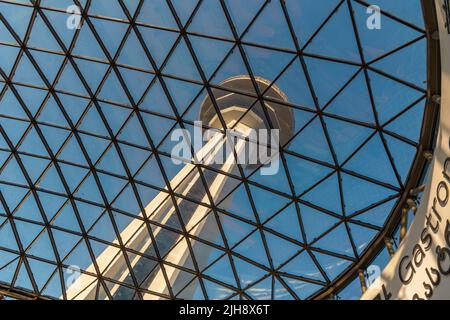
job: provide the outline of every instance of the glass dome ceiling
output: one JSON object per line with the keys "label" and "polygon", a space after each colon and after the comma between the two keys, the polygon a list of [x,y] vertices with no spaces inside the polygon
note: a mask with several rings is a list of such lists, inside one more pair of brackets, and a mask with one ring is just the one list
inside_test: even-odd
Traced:
{"label": "glass dome ceiling", "polygon": [[[383,9],[381,30],[367,29],[367,2],[355,0],[199,0],[28,0],[1,1],[0,11],[0,288],[21,290],[37,297],[72,299],[91,289],[94,299],[307,299],[330,287],[337,278],[355,264],[381,230],[402,195],[419,142],[426,101],[427,78],[425,29],[420,0],[373,0]],[[253,108],[265,108],[265,103],[276,103],[290,109],[295,118],[295,135],[281,150],[281,168],[276,176],[263,176],[259,171],[241,167],[231,173],[219,172],[213,167],[197,166],[191,173],[203,177],[195,192],[183,194],[183,183],[175,186],[170,183],[181,169],[170,160],[171,132],[179,127],[192,131],[205,96],[213,94],[212,87],[255,99]],[[266,79],[285,93],[288,101],[272,101],[258,86],[241,91],[221,86],[225,79],[242,74]],[[163,223],[145,209],[150,202],[163,193],[177,210],[171,219]],[[208,176],[222,174],[234,185],[228,195],[206,202],[202,196],[210,194]],[[137,221],[151,244],[144,250],[135,249],[122,234],[132,221]],[[209,221],[209,232],[194,233],[195,225],[185,223],[191,206],[206,208],[203,219]],[[80,7],[84,13],[80,28],[67,28],[77,17],[65,12],[72,4]],[[100,262],[107,247],[112,250],[108,261],[121,261],[123,276],[111,271],[111,265]],[[181,264],[170,254],[184,243],[188,254]],[[75,293],[70,289],[78,271],[88,280]],[[158,274],[163,274],[163,285],[153,285]],[[167,275],[177,272],[176,281]]]}

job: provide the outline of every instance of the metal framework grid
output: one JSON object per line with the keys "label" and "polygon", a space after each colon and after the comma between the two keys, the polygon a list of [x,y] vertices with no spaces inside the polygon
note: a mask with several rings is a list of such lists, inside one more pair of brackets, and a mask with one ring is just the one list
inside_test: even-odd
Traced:
{"label": "metal framework grid", "polygon": [[[40,299],[57,298],[56,293],[49,294],[49,288],[58,284],[64,299],[69,262],[83,243],[94,265],[99,244],[117,246],[130,270],[132,283],[119,283],[130,290],[132,298],[141,299],[143,291],[165,299],[182,298],[182,291],[195,283],[204,299],[217,298],[217,289],[227,292],[225,299],[258,299],[252,289],[267,289],[266,298],[305,298],[324,297],[334,292],[356,273],[354,267],[368,261],[379,247],[371,247],[397,219],[399,210],[413,180],[402,176],[387,140],[394,138],[414,148],[418,160],[424,145],[386,128],[422,102],[429,106],[430,89],[402,79],[374,66],[378,62],[418,43],[430,39],[430,32],[387,12],[383,12],[384,17],[418,33],[416,37],[372,59],[366,59],[355,12],[356,7],[365,9],[370,4],[357,0],[337,0],[333,8],[306,41],[298,40],[288,1],[258,1],[254,15],[245,27],[237,26],[229,1],[221,0],[216,3],[229,27],[230,37],[196,33],[189,28],[206,4],[205,0],[195,1],[188,17],[179,17],[179,1],[159,1],[173,15],[174,28],[145,24],[138,19],[147,1],[139,0],[133,11],[129,1],[117,0],[124,17],[115,19],[92,14],[90,8],[95,1],[87,0],[84,7],[76,0],[75,4],[82,8],[82,26],[67,43],[49,16],[58,14],[66,16],[64,9],[45,7],[45,1],[14,2],[14,6],[27,7],[31,13],[28,25],[22,37],[0,10],[0,20],[16,43],[2,43],[1,47],[15,48],[19,51],[9,73],[0,66],[0,74],[5,84],[0,95],[1,100],[10,92],[23,110],[23,115],[2,114],[0,119],[1,151],[9,154],[0,164],[0,201],[4,211],[0,212],[0,231],[9,226],[18,248],[13,249],[0,242],[1,254],[10,253],[11,261],[2,261],[1,270],[13,269],[11,282],[0,284],[1,292],[16,298]],[[166,188],[176,207],[177,189],[171,187],[166,165],[170,153],[163,147],[173,127],[192,127],[191,112],[205,94],[212,95],[211,88],[218,88],[215,78],[227,61],[236,54],[241,58],[246,71],[254,80],[255,92],[235,92],[255,97],[255,107],[265,108],[264,101],[271,101],[259,89],[255,81],[255,69],[249,47],[292,57],[270,80],[276,85],[294,64],[300,66],[314,105],[289,104],[285,106],[312,116],[297,131],[293,141],[315,121],[321,126],[332,157],[331,163],[292,150],[286,145],[281,156],[290,192],[281,191],[255,180],[240,166],[238,175],[229,176],[238,182],[236,192],[244,190],[248,198],[254,219],[249,219],[222,208],[219,204],[209,204],[222,240],[222,245],[191,236],[184,226],[182,212],[177,211],[180,227],[162,226],[167,231],[185,235],[191,252],[192,268],[172,265],[164,259],[170,250],[162,252],[154,245],[154,255],[143,256],[154,263],[156,268],[175,267],[192,275],[192,280],[175,292],[166,278],[168,289],[164,292],[150,292],[142,286],[142,275],[135,275],[129,261],[129,254],[143,255],[139,252],[130,252],[120,237],[119,214],[130,219],[136,216],[115,205],[121,194],[128,190],[133,196],[140,212],[145,212],[145,190],[162,191]],[[359,55],[359,62],[312,53],[307,50],[337,14],[343,11],[349,12]],[[419,93],[418,98],[382,124],[378,119],[377,108],[371,82],[372,73],[393,81]],[[375,136],[379,137],[397,181],[397,186],[346,168],[346,164],[363,150]],[[246,41],[245,37],[269,9],[277,6],[285,19],[294,48],[287,49]],[[330,98],[328,102],[319,101],[316,84],[310,75],[308,59],[319,59],[328,63],[354,67],[356,71]],[[359,76],[367,86],[374,122],[370,123],[334,113],[327,110]],[[391,191],[391,195],[354,212],[346,213],[343,174]],[[373,130],[344,160],[339,157],[336,143],[329,131],[326,118]],[[290,156],[331,170],[300,193],[296,188],[296,181],[289,173]],[[306,200],[305,196],[328,182],[333,175],[337,178],[339,200],[342,211],[338,213]],[[212,72],[205,70],[193,40],[194,36],[213,42],[227,43],[229,47]],[[302,220],[302,208],[310,208],[339,221],[312,240]],[[176,34],[176,39],[161,62],[152,53],[152,49],[143,36],[143,29],[164,31]],[[199,76],[197,80],[169,73],[171,59],[183,43]],[[134,35],[151,67],[134,67],[120,62],[121,52],[126,46],[129,35]],[[296,239],[268,225],[292,206],[299,223],[302,238]],[[28,42],[38,21],[47,27],[61,49],[56,51],[31,48]],[[101,61],[74,53],[80,33],[88,27],[105,58]],[[254,187],[287,200],[284,205],[263,220],[253,191]],[[347,254],[320,247],[318,243],[341,226],[350,242],[352,252]],[[156,85],[160,85],[170,107],[170,115],[155,111],[141,109],[146,97]],[[245,255],[239,246],[258,233],[267,258],[267,266]],[[171,81],[180,81],[200,87],[186,108],[182,108],[170,85]],[[124,31],[114,52],[99,31],[99,21],[124,25]],[[314,277],[286,272],[283,268],[302,255],[308,257],[321,276]],[[222,253],[208,266],[198,266],[190,241],[197,241]],[[228,232],[223,225],[223,217],[232,218],[251,227],[251,231],[231,246],[228,240]],[[379,226],[357,218],[391,201],[395,202],[389,221],[381,221]],[[297,247],[296,252],[281,262],[270,247],[269,235]],[[37,53],[47,53],[60,57],[62,62],[52,80],[36,57]],[[114,76],[128,101],[123,103],[102,97],[103,86],[109,85],[110,74]],[[143,92],[137,96],[124,75],[127,70],[152,77]],[[61,96],[87,97],[85,109],[75,122]],[[26,59],[35,70],[42,85],[23,83],[15,76],[21,72],[20,63]],[[58,88],[68,67],[81,82],[84,94]],[[227,260],[235,281],[232,285],[209,274],[221,259]],[[95,87],[81,66],[82,62],[102,63],[106,71]],[[140,179],[139,173],[145,170],[151,161],[160,171],[164,185],[158,186]],[[146,120],[147,115],[170,120],[172,124],[157,141],[151,127]],[[358,226],[376,234],[360,251],[352,233],[351,226]],[[49,100],[53,101],[63,118],[64,125],[41,119]],[[44,99],[35,110],[31,109],[23,88],[37,90],[41,87],[45,89]],[[116,279],[105,279],[99,269],[93,276],[97,284],[97,295],[112,298],[107,289]],[[68,207],[72,208],[79,230],[71,230],[55,223]],[[34,255],[32,249],[45,235],[54,253],[54,259]],[[127,116],[119,125],[110,122],[104,103],[126,110]],[[260,278],[247,282],[242,280],[237,260],[263,273]],[[345,268],[337,275],[330,276],[329,269],[317,256],[324,256],[345,262]],[[106,240],[92,231],[107,218],[118,241]],[[130,123],[141,127],[140,132],[145,143],[140,144],[123,137]],[[125,147],[144,153],[146,157],[137,168],[131,168]],[[101,212],[96,220],[87,228],[81,205],[98,208]],[[46,280],[38,279],[33,271],[37,262],[55,267]],[[84,198],[81,190],[87,180],[98,189],[100,201]],[[100,132],[83,124],[92,110],[103,124],[105,131]],[[123,168],[123,175],[101,165],[103,159],[110,161],[110,149]],[[31,198],[40,221],[17,214]],[[78,239],[63,255],[58,239],[60,232]],[[24,159],[36,158],[46,163],[38,176],[31,172]],[[19,224],[36,225],[39,230],[30,241],[24,239]],[[111,197],[105,176],[122,181],[122,188]],[[50,141],[50,129],[66,131],[65,139],[55,148],[54,141]],[[23,181],[10,181],[5,171],[15,164],[23,176]],[[23,195],[12,208],[7,188],[24,191]],[[59,180],[61,189],[45,186],[44,178],[50,173]],[[89,141],[105,141],[101,153],[94,158]],[[31,136],[42,144],[44,153],[35,152],[25,140]],[[20,123],[27,124],[19,137],[13,136],[5,121],[11,126]],[[69,158],[63,152],[73,142],[79,146],[77,157]],[[151,220],[151,213],[147,213],[143,222],[153,240],[152,231],[156,223]],[[78,168],[75,175],[83,173],[75,184],[68,179],[67,167]],[[53,204],[58,197],[64,199],[50,215],[47,201]],[[209,193],[203,170],[214,170],[199,165],[197,169]],[[425,108],[424,120],[430,118],[430,108]],[[55,198],[43,200],[44,195]],[[194,203],[200,204],[198,200],[188,199]]]}

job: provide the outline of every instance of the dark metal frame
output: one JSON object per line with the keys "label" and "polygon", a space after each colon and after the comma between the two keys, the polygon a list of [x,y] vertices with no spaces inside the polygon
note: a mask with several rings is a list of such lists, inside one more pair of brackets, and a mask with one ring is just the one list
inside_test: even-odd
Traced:
{"label": "dark metal frame", "polygon": [[[26,132],[34,128],[49,155],[47,159],[52,161],[43,173],[41,179],[50,167],[54,166],[62,182],[66,193],[65,195],[46,190],[47,193],[63,196],[67,198],[67,202],[59,211],[60,213],[66,204],[70,203],[74,209],[81,233],[70,232],[80,237],[86,244],[97,271],[100,274],[98,266],[95,264],[95,256],[89,244],[89,238],[110,245],[106,241],[88,235],[74,201],[89,202],[84,199],[79,199],[74,194],[89,176],[93,177],[104,201],[105,214],[110,215],[120,246],[116,246],[122,250],[126,250],[120,237],[120,231],[113,217],[113,212],[97,173],[107,173],[95,168],[110,148],[115,148],[127,175],[127,183],[124,189],[130,184],[141,210],[144,213],[144,221],[150,235],[154,241],[151,225],[159,226],[147,217],[150,213],[145,213],[145,204],[141,202],[133,173],[131,174],[118,143],[132,145],[117,138],[123,128],[115,135],[110,127],[99,103],[98,96],[110,73],[115,73],[130,102],[130,105],[114,105],[130,109],[130,117],[137,117],[150,147],[132,146],[152,153],[148,161],[154,157],[163,175],[169,194],[175,204],[176,197],[183,197],[170,187],[170,180],[165,173],[161,157],[171,156],[158,150],[145,126],[142,114],[147,113],[176,120],[183,129],[185,124],[193,124],[183,119],[184,116],[196,100],[195,98],[185,113],[180,115],[164,80],[166,78],[177,79],[205,86],[197,97],[205,92],[212,96],[212,88],[219,88],[210,82],[234,50],[238,50],[254,83],[257,101],[254,106],[260,106],[267,114],[264,101],[271,101],[264,97],[265,92],[260,92],[251,69],[249,59],[245,51],[245,44],[293,54],[292,60],[273,81],[274,84],[292,64],[298,59],[307,78],[312,97],[316,97],[313,86],[304,57],[317,58],[361,67],[359,70],[332,99],[326,106],[321,106],[315,98],[315,111],[301,106],[286,104],[287,106],[316,114],[311,121],[319,119],[326,135],[326,139],[333,156],[334,166],[290,151],[285,150],[285,153],[334,169],[335,171],[304,192],[311,190],[337,171],[339,177],[344,173],[360,178],[393,190],[398,193],[391,198],[375,204],[361,212],[344,217],[344,223],[357,259],[314,247],[314,244],[335,228],[331,229],[311,243],[306,244],[287,237],[262,225],[248,185],[253,185],[291,200],[291,204],[295,204],[303,238],[306,239],[306,233],[302,221],[299,204],[309,206],[335,217],[343,218],[335,213],[317,207],[295,196],[294,185],[288,174],[288,180],[292,194],[286,194],[245,179],[243,168],[239,167],[240,176],[228,174],[231,177],[240,180],[249,196],[256,223],[244,219],[212,205],[211,209],[225,245],[225,251],[216,261],[227,255],[238,286],[237,289],[201,273],[196,261],[189,241],[187,241],[193,260],[195,273],[188,269],[182,270],[199,276],[199,282],[205,298],[209,298],[202,278],[219,284],[236,292],[228,298],[233,298],[236,295],[251,298],[245,292],[245,288],[242,289],[232,256],[235,256],[268,272],[268,274],[257,282],[263,281],[273,274],[293,297],[300,298],[290,289],[281,276],[287,277],[324,286],[326,288],[311,298],[324,298],[343,287],[349,280],[357,274],[357,270],[369,262],[381,248],[384,237],[398,224],[399,212],[410,189],[415,186],[426,163],[420,155],[422,151],[431,149],[430,137],[433,135],[437,109],[430,100],[426,109],[425,121],[420,145],[383,129],[377,119],[375,126],[328,113],[325,108],[346,88],[357,75],[364,74],[369,89],[370,88],[368,69],[424,93],[423,96],[412,104],[404,112],[413,107],[426,97],[430,97],[441,90],[438,88],[439,82],[436,78],[440,67],[438,61],[438,45],[430,35],[436,30],[435,17],[430,7],[430,1],[422,1],[428,25],[426,32],[415,26],[385,12],[385,15],[424,34],[399,48],[387,53],[373,61],[365,61],[353,14],[353,27],[361,56],[362,64],[316,55],[304,52],[304,50],[340,7],[347,6],[351,13],[353,3],[349,0],[341,0],[303,47],[299,44],[285,2],[280,1],[296,50],[267,47],[259,44],[247,43],[242,38],[246,34],[269,2],[267,0],[240,36],[235,28],[231,15],[224,0],[219,0],[233,36],[233,40],[199,34],[196,36],[233,43],[232,48],[208,80],[196,55],[188,35],[195,35],[186,30],[204,0],[199,0],[185,26],[178,15],[171,1],[167,0],[169,9],[175,18],[179,30],[167,30],[181,33],[159,69],[137,26],[148,26],[136,21],[144,2],[141,0],[133,16],[128,11],[122,0],[118,0],[129,21],[125,22],[129,28],[122,39],[117,53],[112,57],[94,26],[88,11],[92,0],[87,0],[86,8],[82,12],[82,23],[90,28],[108,61],[108,69],[97,90],[93,93],[72,55],[79,33],[77,30],[69,47],[66,46],[40,6],[40,0],[33,0],[33,13],[23,42],[0,12],[0,18],[19,45],[21,51],[10,74],[0,69],[0,75],[6,80],[6,86],[0,94],[3,97],[7,90],[11,90],[26,113],[31,124]],[[401,189],[345,169],[339,163],[325,125],[324,115],[333,118],[379,130],[382,136],[386,133],[420,149],[406,186],[403,185],[389,150],[383,138],[383,142]],[[11,80],[21,60],[22,55],[26,55],[44,82],[48,92],[38,112],[42,111],[50,97],[53,97],[70,128],[71,133],[57,154],[53,152],[38,125],[42,124],[34,118]],[[119,64],[116,62],[130,32],[134,32],[154,70],[155,79],[148,85],[144,97],[156,80],[160,82],[175,118],[139,109],[143,99],[135,101],[119,70]],[[411,83],[395,78],[371,66],[375,62],[403,48],[427,37],[429,43],[429,88],[427,92]],[[260,232],[270,265],[270,269],[232,251],[239,243],[232,247],[229,246],[218,215],[227,215],[256,227],[254,232]],[[65,57],[64,61],[53,83],[50,83],[32,55],[33,49],[28,48],[26,44],[31,34],[35,19],[40,16],[60,46],[63,53],[51,52]],[[59,91],[55,89],[57,81],[61,77],[65,64],[71,64],[91,99],[78,123],[72,122],[57,94]],[[110,145],[96,163],[93,164],[82,141],[82,134],[103,138],[92,133],[84,132],[78,128],[91,107],[95,108],[104,122],[109,135]],[[59,164],[68,162],[56,159],[70,139],[76,139],[88,166],[69,163],[89,170],[90,172],[80,183],[73,193],[71,191]],[[161,73],[180,41],[184,41],[193,58],[202,82],[184,79]],[[314,262],[326,281],[326,283],[277,271],[305,250]],[[296,244],[299,246],[299,253],[277,268],[273,265],[263,230]],[[401,195],[397,208],[383,229],[363,222],[350,220],[361,213]],[[14,156],[27,181],[28,195],[22,200],[23,203],[28,196],[35,198],[39,212],[44,222],[43,227],[51,226],[52,221],[48,221],[37,193],[41,189],[35,186],[21,160],[20,155],[31,155],[17,150],[3,128],[0,126],[0,132],[13,152],[11,158],[7,160],[0,172]],[[333,282],[322,268],[312,252],[320,252],[351,261],[353,267]],[[375,230],[380,234],[361,257],[358,255],[348,224],[349,221]],[[42,295],[0,285],[0,293],[15,298],[47,299]],[[146,258],[156,261],[163,271],[168,288],[167,296],[155,292],[147,292],[163,298],[174,299],[177,293],[173,293],[165,272],[164,265],[171,265],[163,261],[163,258],[155,245],[156,257],[146,256]],[[0,191],[0,200],[7,212],[7,217],[10,222],[21,253],[25,253],[27,248],[21,246],[20,236],[13,223],[13,214],[17,208],[8,208]],[[62,279],[62,267],[70,267],[63,264],[64,257],[59,257],[56,245],[50,228],[46,228],[56,256],[58,268],[57,271]],[[216,170],[199,166],[196,168],[205,186],[210,202],[213,203],[202,169]],[[148,291],[139,288],[139,283],[131,271],[133,283],[130,288],[137,289],[137,299]],[[218,249],[224,250],[213,243],[191,236],[188,237]],[[224,130],[227,129],[216,102],[212,99],[217,113],[219,115]],[[348,157],[347,162],[373,137],[371,136]],[[95,275],[111,299],[104,279]],[[26,259],[20,259],[31,276],[31,268]],[[32,276],[30,278],[34,291],[39,292],[38,287]],[[344,205],[341,180],[339,179],[341,204]],[[282,154],[282,163],[285,170],[288,173],[287,162]],[[124,256],[129,269],[132,270],[131,265],[125,253]],[[366,1],[354,0],[367,7],[369,4]],[[181,214],[175,205],[178,218],[182,222]],[[376,106],[370,89],[372,107]],[[180,231],[163,226],[172,232],[180,233]],[[154,186],[146,185],[149,188],[165,191]],[[23,187],[9,182],[1,182],[5,184]],[[12,282],[18,278],[18,268]],[[64,283],[60,283],[65,297]],[[246,92],[235,92],[243,95],[250,95]],[[183,233],[187,234],[187,231],[182,223]],[[15,5],[29,6],[28,4],[15,3]],[[85,57],[77,57],[85,60],[93,60]],[[391,119],[391,122],[398,118],[401,114]],[[254,233],[250,234],[240,242],[244,241]],[[25,139],[25,133],[18,145]],[[78,0],[73,1],[81,7]],[[109,19],[104,17],[95,17],[99,19]],[[148,27],[165,29],[157,26]],[[299,135],[306,126],[296,134]],[[274,214],[274,217],[285,208]],[[63,11],[56,9],[44,10]],[[121,67],[136,69],[128,66]],[[270,124],[270,117],[266,116]],[[107,280],[114,283],[114,279]],[[139,71],[151,73],[145,70]]]}
{"label": "dark metal frame", "polygon": [[441,89],[441,62],[439,41],[435,36],[438,29],[437,18],[434,1],[422,0],[422,4],[426,26],[428,45],[428,80],[427,103],[425,117],[420,142],[418,155],[413,165],[409,179],[401,199],[390,218],[387,222],[383,230],[366,252],[354,266],[346,273],[338,279],[332,287],[315,295],[314,299],[326,299],[343,289],[347,284],[353,280],[358,271],[364,269],[369,266],[371,262],[387,245],[383,242],[388,238],[392,238],[392,236],[401,222],[402,215],[402,211],[405,206],[406,201],[410,196],[409,191],[422,185],[424,176],[428,166],[428,161],[423,153],[428,152],[432,152],[435,146],[439,112],[439,106],[431,99],[435,95],[440,95]]}

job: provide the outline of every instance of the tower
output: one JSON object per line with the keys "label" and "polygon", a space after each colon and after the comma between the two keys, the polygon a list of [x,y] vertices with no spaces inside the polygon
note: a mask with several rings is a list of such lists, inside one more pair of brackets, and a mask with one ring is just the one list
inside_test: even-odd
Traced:
{"label": "tower", "polygon": [[[234,171],[239,164],[255,169],[267,163],[249,161],[255,154],[260,148],[268,148],[272,150],[263,150],[271,156],[276,158],[279,145],[285,145],[292,138],[294,127],[294,118],[290,109],[277,103],[265,103],[265,107],[260,107],[259,103],[253,96],[235,93],[251,90],[256,83],[262,93],[273,101],[288,102],[287,97],[279,88],[263,78],[256,77],[255,84],[249,76],[236,76],[223,81],[219,86],[228,90],[213,88],[212,93],[215,102],[208,96],[203,100],[200,110],[199,118],[204,128],[212,128],[216,129],[208,138],[204,146],[194,153],[192,161],[187,163],[170,182],[171,188],[178,190],[182,197],[172,197],[168,189],[160,192],[145,208],[145,216],[154,223],[151,237],[144,221],[144,213],[134,220],[121,232],[120,236],[128,249],[145,254],[153,251],[153,241],[158,240],[158,246],[173,247],[164,259],[170,266],[163,271],[156,263],[151,265],[137,254],[134,259],[130,259],[131,267],[136,275],[141,271],[150,275],[142,281],[141,286],[151,291],[162,292],[169,282],[173,288],[177,282],[183,283],[183,273],[173,266],[182,266],[188,262],[190,251],[189,245],[182,235],[173,236],[165,234],[160,226],[169,224],[177,218],[176,211],[183,212],[183,221],[190,236],[196,237],[204,233],[213,233],[210,225],[214,216],[210,214],[211,208],[189,201],[183,197],[195,198],[201,203],[208,203],[212,206],[219,199],[223,199],[231,189],[226,175]],[[96,285],[89,273],[101,273],[104,277],[126,282],[130,277],[129,266],[121,259],[120,250],[114,246],[108,246],[96,259],[96,265],[92,264],[67,289],[68,299],[94,299],[96,295]],[[263,143],[254,135],[256,131],[276,129],[278,146]],[[220,164],[214,164],[216,171],[201,172],[196,163],[208,166],[218,157],[223,156],[223,150],[230,150]],[[109,290],[112,296],[119,299],[130,298],[118,283]],[[210,252],[206,249],[195,256],[197,260],[207,261]],[[144,299],[156,299],[154,295],[144,294]],[[228,133],[226,129],[233,129],[232,138]],[[209,192],[205,192],[204,184],[208,185]],[[217,237],[219,234],[211,234],[210,237]],[[242,158],[244,163],[238,162]],[[149,272],[153,268],[155,272]]]}

